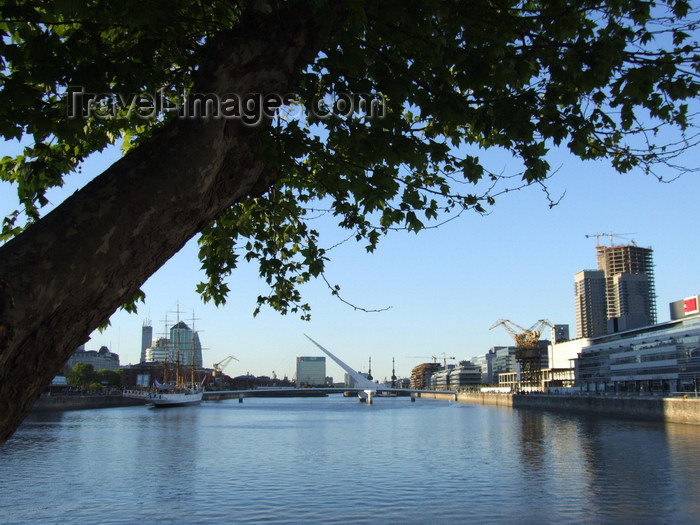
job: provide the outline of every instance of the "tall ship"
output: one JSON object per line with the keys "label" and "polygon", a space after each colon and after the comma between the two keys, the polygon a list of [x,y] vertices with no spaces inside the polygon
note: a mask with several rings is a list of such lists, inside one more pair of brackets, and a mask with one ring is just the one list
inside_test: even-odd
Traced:
{"label": "tall ship", "polygon": [[160,408],[196,405],[201,403],[203,395],[202,385],[196,383],[180,386],[169,384],[161,384],[156,381],[154,391],[150,392],[146,398],[146,402],[154,407]]}
{"label": "tall ship", "polygon": [[[195,344],[194,317],[189,351],[181,352],[181,340],[182,328],[189,330],[185,324],[179,321],[179,307],[178,309],[178,323],[171,330],[170,344],[174,344],[174,366],[171,368],[166,357],[163,363],[164,367],[164,382],[160,383],[156,380],[153,389],[146,398],[146,403],[158,408],[187,406],[200,404],[203,397],[203,388],[204,378],[199,384],[195,380]],[[190,363],[183,363],[183,353],[190,358]],[[174,375],[173,380],[168,380],[169,375]],[[190,375],[186,372],[189,367]],[[187,375],[191,376],[188,381]]]}

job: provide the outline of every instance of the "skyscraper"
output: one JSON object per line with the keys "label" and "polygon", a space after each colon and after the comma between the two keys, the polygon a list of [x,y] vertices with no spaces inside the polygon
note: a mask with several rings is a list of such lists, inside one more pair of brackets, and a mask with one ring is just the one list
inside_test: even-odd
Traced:
{"label": "skyscraper", "polygon": [[170,328],[170,345],[175,349],[176,355],[176,359],[179,359],[180,365],[189,366],[193,363],[196,368],[202,368],[202,350],[200,340],[197,332],[193,332],[191,328],[183,321],[179,321],[178,323]]}
{"label": "skyscraper", "polygon": [[577,338],[590,338],[607,334],[606,280],[604,272],[600,270],[584,270],[577,273],[575,277],[575,307]]}
{"label": "skyscraper", "polygon": [[607,246],[597,246],[597,253],[598,269],[605,272],[608,328],[608,333],[623,330],[656,324],[656,307],[652,255],[654,251],[650,248],[644,248],[633,245]]}
{"label": "skyscraper", "polygon": [[146,362],[146,350],[152,345],[153,341],[153,329],[150,320],[146,319],[143,324],[142,329],[142,340],[141,355],[140,362],[142,363]]}
{"label": "skyscraper", "polygon": [[296,357],[296,383],[297,387],[306,386],[325,386],[326,362],[326,358],[313,356],[309,357]]}
{"label": "skyscraper", "polygon": [[656,324],[656,310],[652,255],[652,248],[643,248],[633,245],[596,246],[598,270],[585,270],[577,273],[575,279],[575,297],[577,328],[577,337],[595,337],[611,333]]}

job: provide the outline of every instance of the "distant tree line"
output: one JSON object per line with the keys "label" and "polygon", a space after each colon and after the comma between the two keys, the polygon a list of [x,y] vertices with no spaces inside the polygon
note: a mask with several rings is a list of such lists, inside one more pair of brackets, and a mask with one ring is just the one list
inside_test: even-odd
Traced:
{"label": "distant tree line", "polygon": [[123,370],[113,370],[103,369],[95,371],[92,364],[84,363],[77,363],[67,376],[67,381],[70,386],[91,390],[100,390],[106,387],[121,388],[123,381]]}

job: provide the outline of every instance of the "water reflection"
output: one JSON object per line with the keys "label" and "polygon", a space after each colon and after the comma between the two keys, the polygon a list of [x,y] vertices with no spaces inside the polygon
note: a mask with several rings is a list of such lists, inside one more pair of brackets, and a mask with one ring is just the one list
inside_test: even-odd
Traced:
{"label": "water reflection", "polygon": [[354,400],[334,399],[283,400],[251,399],[243,403],[206,403],[199,407],[165,410],[138,407],[44,415],[27,420],[0,452],[0,521],[22,523],[89,522],[106,515],[115,523],[154,522],[220,523],[225,522],[448,523],[489,521],[498,523],[625,522],[700,522],[700,507],[693,494],[700,481],[700,428],[683,425],[667,425],[424,400],[412,404],[405,399],[380,399],[371,408]]}
{"label": "water reflection", "polygon": [[668,473],[673,471],[667,435],[663,425],[650,423],[634,423],[584,416],[567,416],[521,410],[519,414],[521,433],[521,461],[526,475],[542,477],[535,486],[564,496],[560,504],[569,499],[570,506],[590,509],[590,518],[628,522],[672,516],[676,510],[674,506],[676,487],[669,480]]}
{"label": "water reflection", "polygon": [[22,439],[10,439],[0,451],[6,451],[7,457],[12,455],[11,451],[37,450],[40,451],[48,447],[59,438],[60,433],[56,432],[56,428],[61,425],[63,418],[63,412],[36,412],[28,415],[22,426]]}
{"label": "water reflection", "polygon": [[525,410],[519,410],[517,414],[520,428],[519,449],[520,447],[521,461],[528,476],[542,472],[546,469],[546,459],[545,421],[541,414]]}

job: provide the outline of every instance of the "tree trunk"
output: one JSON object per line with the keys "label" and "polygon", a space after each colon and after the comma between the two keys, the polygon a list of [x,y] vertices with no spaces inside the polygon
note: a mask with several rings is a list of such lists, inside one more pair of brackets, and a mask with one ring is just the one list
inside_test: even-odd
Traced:
{"label": "tree trunk", "polygon": [[[17,237],[0,248],[0,446],[12,435],[41,393],[79,345],[176,252],[204,226],[245,196],[262,193],[277,177],[253,152],[255,134],[269,132],[267,126],[247,127],[237,120],[179,118],[148,142],[134,150]],[[276,12],[214,42],[205,64],[201,64],[196,92],[217,94],[288,93],[293,91],[297,75],[317,55],[319,42],[311,13],[296,11],[280,16]]]}

